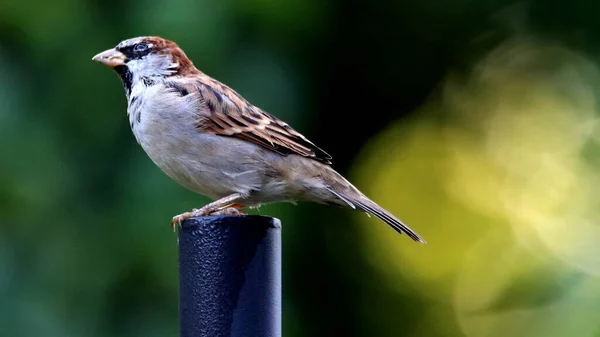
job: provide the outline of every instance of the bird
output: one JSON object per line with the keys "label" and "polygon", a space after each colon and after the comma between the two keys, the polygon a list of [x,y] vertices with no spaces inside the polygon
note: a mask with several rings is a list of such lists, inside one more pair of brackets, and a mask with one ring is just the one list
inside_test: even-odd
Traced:
{"label": "bird", "polygon": [[417,242],[425,243],[424,239],[391,213],[370,199],[332,168],[332,157],[282,120],[255,106],[230,87],[198,70],[184,52],[175,42],[156,36],[142,36],[124,40],[112,48],[95,55],[92,59],[114,70],[121,79],[127,99],[127,114],[133,135],[151,160],[168,176],[181,185],[194,192],[215,200],[202,207],[174,216],[171,222],[173,230],[186,219],[211,215],[245,215],[244,207],[255,208],[263,204],[282,202],[308,202],[347,207],[374,215],[399,233],[404,234]]}

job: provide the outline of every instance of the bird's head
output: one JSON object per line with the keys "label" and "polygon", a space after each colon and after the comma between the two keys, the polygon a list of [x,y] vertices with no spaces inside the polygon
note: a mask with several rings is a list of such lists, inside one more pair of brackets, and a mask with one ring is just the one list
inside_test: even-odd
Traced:
{"label": "bird's head", "polygon": [[92,60],[103,64],[115,70],[120,76],[128,92],[131,90],[131,84],[141,79],[153,80],[162,79],[172,76],[185,76],[199,72],[176,43],[156,36],[146,36],[133,38],[122,41],[115,47],[100,53],[93,57]]}

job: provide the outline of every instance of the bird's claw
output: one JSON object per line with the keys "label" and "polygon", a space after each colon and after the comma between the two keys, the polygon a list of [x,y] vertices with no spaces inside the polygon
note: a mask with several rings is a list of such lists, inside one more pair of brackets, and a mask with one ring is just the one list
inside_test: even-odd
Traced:
{"label": "bird's claw", "polygon": [[229,207],[222,209],[211,213],[211,215],[247,215],[247,213],[240,209],[235,207]]}
{"label": "bird's claw", "polygon": [[204,207],[199,209],[194,208],[191,212],[187,212],[177,215],[172,218],[171,227],[175,233],[178,227],[181,228],[181,223],[186,220],[195,217],[207,216],[212,215],[247,215],[247,213],[242,210],[243,205],[234,204],[218,209],[205,209]]}

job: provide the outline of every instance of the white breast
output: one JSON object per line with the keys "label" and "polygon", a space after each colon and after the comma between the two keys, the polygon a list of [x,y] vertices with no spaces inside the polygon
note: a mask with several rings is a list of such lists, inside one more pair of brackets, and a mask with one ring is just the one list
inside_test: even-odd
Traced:
{"label": "white breast", "polygon": [[132,130],[137,140],[153,162],[169,176],[184,186],[198,193],[217,199],[236,192],[248,193],[252,190],[260,190],[266,182],[263,180],[265,167],[251,155],[259,150],[256,145],[230,138],[200,132],[195,126],[198,118],[199,101],[192,94],[183,97],[161,84],[156,84],[147,87],[141,83],[134,86],[130,96],[128,112]]}

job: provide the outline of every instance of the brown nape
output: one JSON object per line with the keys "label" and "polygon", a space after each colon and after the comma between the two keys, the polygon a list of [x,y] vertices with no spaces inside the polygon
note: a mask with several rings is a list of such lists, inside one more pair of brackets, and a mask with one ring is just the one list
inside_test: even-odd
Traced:
{"label": "brown nape", "polygon": [[175,42],[168,40],[155,36],[147,39],[144,41],[154,45],[155,50],[160,53],[170,54],[175,62],[179,64],[178,70],[174,75],[184,76],[198,74],[202,73],[193,65],[192,62],[179,47]]}

